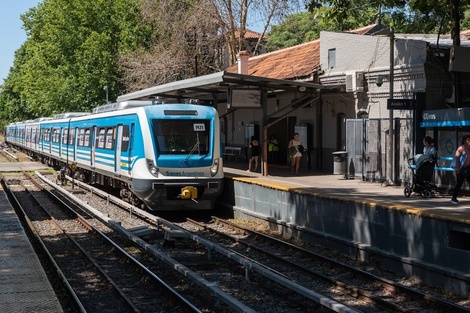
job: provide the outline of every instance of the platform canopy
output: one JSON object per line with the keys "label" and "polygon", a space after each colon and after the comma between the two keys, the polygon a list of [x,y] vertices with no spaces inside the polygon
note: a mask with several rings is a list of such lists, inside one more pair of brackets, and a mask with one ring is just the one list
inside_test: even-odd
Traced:
{"label": "platform canopy", "polygon": [[203,103],[218,102],[227,102],[228,95],[231,90],[264,90],[268,95],[289,92],[297,92],[305,94],[318,94],[320,89],[325,88],[318,84],[287,80],[272,79],[268,78],[227,72],[223,71],[207,75],[169,83],[144,89],[119,96],[117,102],[133,100],[142,100],[157,99],[166,103],[177,102],[187,102],[190,100],[196,100]]}

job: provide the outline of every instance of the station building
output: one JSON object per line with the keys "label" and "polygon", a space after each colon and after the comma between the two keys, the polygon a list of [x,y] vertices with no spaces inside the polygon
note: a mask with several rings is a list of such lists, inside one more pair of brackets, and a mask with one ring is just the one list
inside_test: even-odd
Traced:
{"label": "station building", "polygon": [[[335,169],[335,157],[340,151],[344,157],[344,172],[347,176],[376,181],[388,181],[394,184],[402,184],[412,180],[412,173],[408,166],[408,159],[422,151],[422,139],[426,135],[433,137],[440,157],[438,164],[441,169],[448,169],[448,159],[455,151],[462,135],[470,130],[467,122],[446,123],[447,112],[458,119],[464,116],[458,112],[470,104],[470,52],[468,37],[462,32],[461,46],[453,47],[450,39],[444,36],[395,34],[390,30],[375,24],[349,32],[322,32],[319,40],[256,56],[243,52],[239,53],[238,64],[222,72],[157,86],[120,96],[117,101],[156,98],[166,101],[195,101],[216,107],[222,122],[223,143],[229,156],[235,156],[241,161],[246,159],[246,149],[253,135],[263,143],[263,173],[269,175],[269,164],[288,165],[287,144],[297,131],[306,148],[301,163],[302,168],[333,173]],[[436,170],[436,180],[443,185],[453,185],[453,172]],[[273,135],[277,138],[279,149],[275,159],[269,157],[268,140]],[[442,119],[439,124],[431,124],[422,116],[435,116]]]}

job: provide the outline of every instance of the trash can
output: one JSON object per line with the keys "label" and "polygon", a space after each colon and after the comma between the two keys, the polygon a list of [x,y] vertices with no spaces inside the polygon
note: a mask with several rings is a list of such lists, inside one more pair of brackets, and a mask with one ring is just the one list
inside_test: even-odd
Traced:
{"label": "trash can", "polygon": [[348,155],[347,151],[337,151],[332,153],[333,155],[333,163],[334,161],[333,168],[333,174],[338,175],[346,175],[347,161]]}

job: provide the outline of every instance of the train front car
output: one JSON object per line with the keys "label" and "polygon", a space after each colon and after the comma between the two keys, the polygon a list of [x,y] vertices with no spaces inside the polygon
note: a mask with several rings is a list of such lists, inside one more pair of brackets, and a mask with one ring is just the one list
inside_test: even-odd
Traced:
{"label": "train front car", "polygon": [[[145,159],[134,165],[132,177],[131,190],[152,210],[202,210],[213,209],[215,201],[222,191],[223,179],[223,161],[221,155],[219,119],[217,111],[213,107],[185,104],[163,104],[145,107],[143,111],[146,116],[140,116],[143,136]],[[145,118],[146,122],[141,119]]]}

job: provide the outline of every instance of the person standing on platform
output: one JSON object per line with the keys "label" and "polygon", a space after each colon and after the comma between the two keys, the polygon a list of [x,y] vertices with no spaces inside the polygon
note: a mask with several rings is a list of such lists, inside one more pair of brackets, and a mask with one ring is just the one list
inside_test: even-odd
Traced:
{"label": "person standing on platform", "polygon": [[465,180],[470,184],[470,158],[467,156],[470,155],[470,135],[464,135],[462,141],[462,145],[457,148],[455,155],[455,161],[454,159],[455,165],[454,170],[457,176],[457,182],[454,189],[451,201],[454,204],[459,204],[459,201],[457,199],[458,194]]}
{"label": "person standing on platform", "polygon": [[270,138],[268,145],[268,149],[269,161],[271,163],[277,164],[278,160],[277,154],[278,154],[279,149],[278,142],[275,136],[276,135],[271,135]]}
{"label": "person standing on platform", "polygon": [[295,170],[295,174],[298,175],[298,173],[300,165],[300,160],[302,156],[303,146],[298,133],[295,133],[293,138],[289,143],[288,147],[289,153],[291,157],[291,163],[292,168],[291,170],[293,174]]}
{"label": "person standing on platform", "polygon": [[249,144],[250,155],[249,162],[249,166],[247,171],[250,172],[252,167],[253,161],[255,165],[254,171],[257,171],[259,162],[260,150],[260,148],[258,140],[257,141],[253,135],[251,138],[250,146]]}

